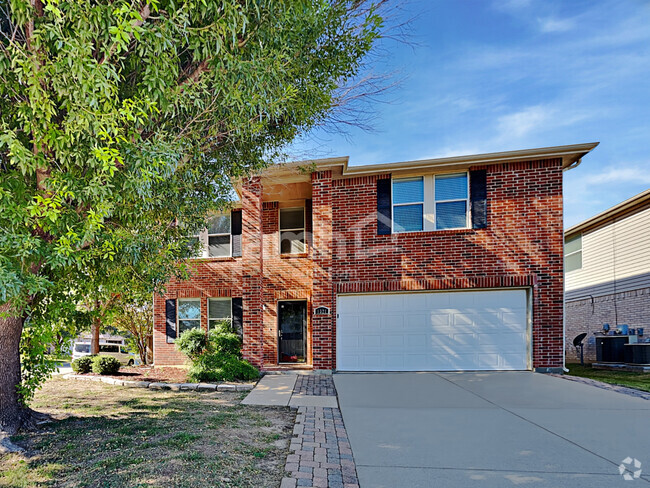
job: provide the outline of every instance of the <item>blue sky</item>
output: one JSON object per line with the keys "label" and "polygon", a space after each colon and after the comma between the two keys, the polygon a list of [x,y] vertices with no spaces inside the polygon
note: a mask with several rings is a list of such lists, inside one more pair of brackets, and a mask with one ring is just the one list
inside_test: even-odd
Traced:
{"label": "blue sky", "polygon": [[411,25],[412,45],[389,43],[374,68],[378,72],[396,71],[402,82],[382,102],[372,106],[376,114],[373,132],[352,129],[345,135],[318,130],[293,148],[314,157],[349,155],[351,165],[378,163],[600,141],[600,145],[564,177],[566,228],[650,187],[650,2],[646,0],[432,0],[408,2],[403,15],[416,18]]}

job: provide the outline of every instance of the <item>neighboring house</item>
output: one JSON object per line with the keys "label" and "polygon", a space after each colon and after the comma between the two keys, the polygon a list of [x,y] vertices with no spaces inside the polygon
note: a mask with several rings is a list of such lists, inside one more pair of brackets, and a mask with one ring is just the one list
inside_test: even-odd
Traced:
{"label": "neighboring house", "polygon": [[631,328],[644,328],[645,337],[650,335],[650,193],[649,189],[565,231],[565,312],[567,357],[576,358],[576,351],[572,344],[573,338],[583,332],[588,334],[584,351],[586,360],[596,360],[596,353],[594,332],[602,330],[605,323],[609,323],[612,330],[625,323]]}
{"label": "neighboring house", "polygon": [[559,370],[563,364],[563,238],[562,171],[576,165],[596,144],[577,145],[377,165],[349,166],[345,157],[274,166],[235,185],[242,202],[232,212],[214,217],[199,238],[205,246],[202,257],[193,261],[194,273],[189,281],[171,281],[164,296],[154,297],[154,360],[157,365],[183,364],[184,358],[173,346],[178,333],[193,327],[208,328],[216,320],[230,317],[243,336],[243,356],[262,370],[298,368],[352,371],[467,370]]}

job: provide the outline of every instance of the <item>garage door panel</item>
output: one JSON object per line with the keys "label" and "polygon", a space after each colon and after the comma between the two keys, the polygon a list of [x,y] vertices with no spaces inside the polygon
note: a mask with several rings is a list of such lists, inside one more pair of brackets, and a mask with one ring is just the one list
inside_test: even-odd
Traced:
{"label": "garage door panel", "polygon": [[429,316],[429,323],[434,327],[438,327],[449,326],[451,323],[451,316],[447,313],[441,314],[443,313],[431,313]]}
{"label": "garage door panel", "polygon": [[338,296],[337,343],[337,366],[339,370],[380,371],[438,370],[442,371],[465,370],[522,370],[528,368],[528,342],[526,296],[525,290],[497,290],[472,292],[428,292],[412,293]]}
{"label": "garage door panel", "polygon": [[380,323],[381,319],[381,315],[366,314],[368,315],[363,315],[359,317],[359,321],[360,321],[362,329],[371,330],[376,330]]}

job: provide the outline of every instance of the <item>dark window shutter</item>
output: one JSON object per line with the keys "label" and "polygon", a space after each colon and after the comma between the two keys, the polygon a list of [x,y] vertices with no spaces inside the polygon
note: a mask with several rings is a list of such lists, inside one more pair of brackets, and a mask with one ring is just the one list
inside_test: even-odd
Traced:
{"label": "dark window shutter", "polygon": [[307,199],[305,202],[305,213],[306,217],[305,224],[305,230],[307,237],[309,245],[313,245],[312,235],[313,229],[313,219],[312,215],[313,209],[312,211],[313,206],[312,199]]}
{"label": "dark window shutter", "polygon": [[173,342],[176,337],[177,318],[176,311],[176,299],[167,299],[165,302],[166,324],[166,330],[167,342]]}
{"label": "dark window shutter", "polygon": [[241,297],[234,297],[231,299],[232,303],[232,322],[234,331],[241,337],[243,337],[243,305]]}
{"label": "dark window shutter", "polygon": [[377,179],[377,235],[386,235],[391,234],[392,221],[391,194],[391,179]]}
{"label": "dark window shutter", "polygon": [[232,249],[232,257],[242,257],[242,210],[233,210],[231,213],[231,227]]}
{"label": "dark window shutter", "polygon": [[487,195],[486,174],[486,170],[475,170],[470,172],[470,202],[472,226],[473,229],[482,229],[487,227]]}

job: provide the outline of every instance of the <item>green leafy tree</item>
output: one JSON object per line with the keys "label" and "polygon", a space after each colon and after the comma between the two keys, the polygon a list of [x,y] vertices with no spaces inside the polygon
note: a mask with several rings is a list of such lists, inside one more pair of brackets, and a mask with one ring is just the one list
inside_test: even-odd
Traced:
{"label": "green leafy tree", "polygon": [[[12,433],[31,418],[22,389],[26,377],[20,366],[20,341],[26,319],[36,325],[67,316],[72,306],[93,292],[113,293],[115,268],[146,269],[153,287],[159,287],[171,274],[184,272],[175,263],[189,254],[186,236],[202,228],[207,211],[224,206],[230,194],[230,178],[244,176],[278,157],[286,144],[315,125],[323,123],[342,102],[340,87],[356,78],[367,54],[379,37],[383,20],[375,5],[361,1],[325,0],[164,1],[6,0],[0,4],[0,402],[0,431]],[[38,332],[29,335],[40,343]]]}
{"label": "green leafy tree", "polygon": [[153,311],[151,297],[151,293],[147,296],[138,296],[134,294],[122,294],[117,302],[109,320],[110,325],[127,338],[127,342],[131,349],[137,352],[139,356],[141,364],[149,364],[152,359],[153,352],[151,348],[153,333]]}

